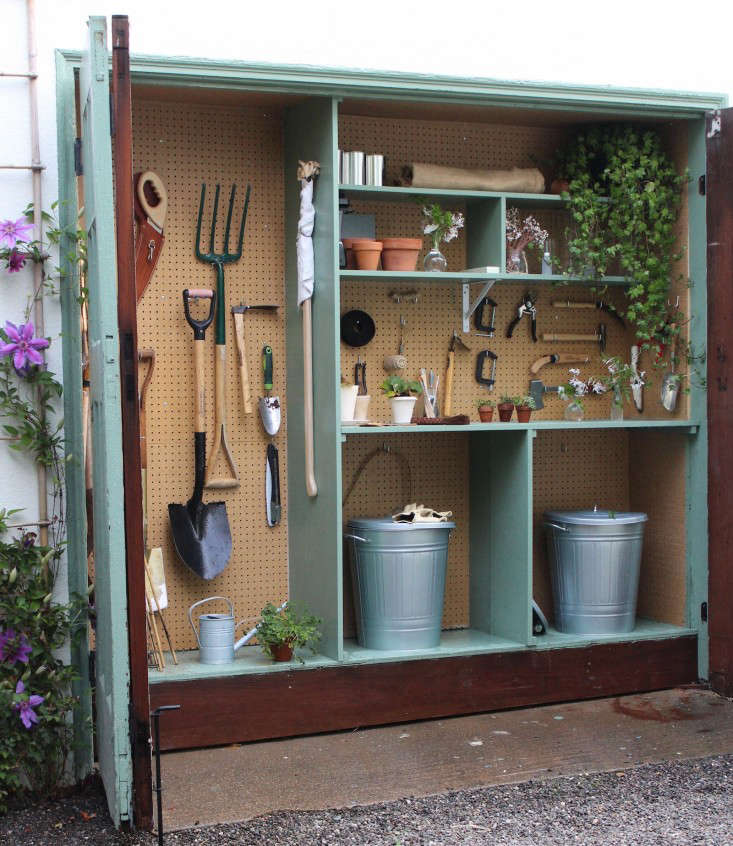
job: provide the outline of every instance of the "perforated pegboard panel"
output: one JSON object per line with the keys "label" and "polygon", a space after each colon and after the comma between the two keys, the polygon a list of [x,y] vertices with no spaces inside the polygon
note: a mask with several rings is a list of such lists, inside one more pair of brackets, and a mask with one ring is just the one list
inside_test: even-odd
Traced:
{"label": "perforated pegboard panel", "polygon": [[[344,509],[344,521],[357,516],[377,517],[395,513],[412,499],[438,510],[452,510],[457,526],[450,541],[442,628],[456,628],[468,625],[469,563],[468,438],[461,434],[420,432],[392,435],[385,439],[349,437],[343,445],[342,456],[344,492],[351,483],[359,466],[371,451],[385,443],[393,451],[378,456],[371,460],[359,479]],[[347,637],[354,633],[352,597],[347,557],[345,560],[345,577],[344,588],[345,610],[344,629]],[[403,464],[394,453],[400,453],[409,465],[409,479]]]}
{"label": "perforated pegboard panel", "polygon": [[[268,600],[281,600],[287,596],[287,453],[284,308],[275,313],[251,311],[245,317],[245,331],[255,414],[244,416],[230,307],[237,304],[284,304],[284,185],[282,169],[282,115],[260,109],[136,101],[133,110],[135,170],[151,169],[160,175],[168,191],[169,206],[165,230],[166,242],[154,275],[138,309],[139,346],[155,348],[157,361],[147,400],[149,441],[149,545],[163,547],[170,604],[166,618],[177,648],[195,648],[195,642],[186,618],[187,608],[195,601],[210,595],[224,595],[233,599],[237,619],[255,616]],[[167,504],[187,502],[193,488],[193,334],[183,315],[181,292],[185,287],[215,287],[215,270],[194,257],[195,230],[202,181],[207,183],[207,208],[202,229],[208,235],[215,184],[221,182],[217,249],[221,249],[229,188],[236,181],[239,196],[232,227],[238,226],[247,181],[252,185],[242,260],[226,266],[227,390],[227,435],[241,477],[241,488],[204,492],[204,501],[225,501],[233,540],[233,551],[229,566],[218,578],[204,583],[179,561],[170,540]],[[265,451],[267,442],[257,410],[257,395],[262,393],[261,349],[268,342],[274,350],[274,392],[283,400],[283,425],[275,440],[280,452],[283,524],[271,530],[265,523],[264,485]],[[207,447],[212,444],[214,399],[214,325],[206,335]]]}
{"label": "perforated pegboard panel", "polygon": [[686,590],[686,544],[685,473],[687,440],[690,436],[684,433],[636,431],[629,434],[629,479],[631,508],[648,514],[649,520],[645,527],[644,546],[639,592],[638,615],[645,617],[682,626],[685,622]]}
{"label": "perforated pegboard panel", "polygon": [[629,509],[629,460],[628,435],[626,431],[610,430],[604,431],[538,431],[533,448],[533,596],[551,622],[554,618],[544,531],[542,527],[543,513],[548,510],[571,510],[591,508],[595,506],[622,511]]}

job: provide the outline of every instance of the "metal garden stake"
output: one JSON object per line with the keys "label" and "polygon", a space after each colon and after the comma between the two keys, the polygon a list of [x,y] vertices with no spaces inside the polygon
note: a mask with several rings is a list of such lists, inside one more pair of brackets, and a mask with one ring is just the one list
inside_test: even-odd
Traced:
{"label": "metal garden stake", "polygon": [[159,846],[163,846],[163,822],[161,794],[162,794],[160,753],[160,737],[159,726],[160,714],[165,711],[179,710],[181,706],[178,704],[174,705],[160,706],[151,713],[153,720],[155,749],[156,771],[156,782],[154,790],[156,794],[157,808],[157,819],[158,841]]}

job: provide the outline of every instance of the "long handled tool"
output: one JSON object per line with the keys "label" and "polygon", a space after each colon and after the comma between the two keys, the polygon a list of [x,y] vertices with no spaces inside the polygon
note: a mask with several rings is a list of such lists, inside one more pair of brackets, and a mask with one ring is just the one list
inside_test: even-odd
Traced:
{"label": "long handled tool", "polygon": [[448,350],[444,389],[443,416],[448,417],[452,416],[452,407],[453,379],[455,364],[455,352],[456,348],[469,351],[469,349],[456,330],[453,330]]}
{"label": "long handled tool", "polygon": [[[224,502],[202,503],[206,456],[206,439],[204,369],[203,359],[205,342],[205,330],[213,320],[217,296],[213,291],[205,289],[187,290],[183,292],[184,309],[187,321],[194,331],[195,399],[195,480],[193,493],[186,505],[169,504],[169,516],[175,548],[182,561],[197,575],[205,579],[211,579],[218,575],[228,564],[232,549],[232,540]],[[189,308],[189,298],[211,299],[210,313],[204,320],[198,321],[191,316]]]}
{"label": "long handled tool", "polygon": [[235,339],[237,347],[243,403],[245,414],[253,414],[253,408],[249,380],[249,376],[246,352],[246,344],[244,326],[244,319],[247,312],[254,309],[259,310],[268,310],[273,311],[277,309],[278,305],[247,305],[241,304],[230,309],[233,317]]}
{"label": "long handled tool", "polygon": [[[244,232],[251,189],[248,184],[242,215],[236,252],[229,252],[229,240],[233,207],[236,191],[236,184],[232,185],[229,202],[222,253],[215,253],[216,226],[220,185],[216,186],[209,245],[209,251],[205,253],[200,252],[200,237],[205,199],[206,185],[202,184],[196,235],[195,253],[198,260],[214,265],[217,273],[217,296],[218,306],[216,316],[215,336],[216,344],[215,375],[216,384],[215,399],[216,404],[214,441],[208,461],[205,486],[209,488],[229,488],[239,486],[239,474],[226,438],[226,328],[224,270],[224,265],[238,261],[242,254]],[[220,454],[222,452],[231,472],[231,477],[212,477]]]}

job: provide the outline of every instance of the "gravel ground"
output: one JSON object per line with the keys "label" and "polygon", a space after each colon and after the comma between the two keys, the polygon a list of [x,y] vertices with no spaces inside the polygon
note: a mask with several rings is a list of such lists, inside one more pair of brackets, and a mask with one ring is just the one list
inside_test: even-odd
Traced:
{"label": "gravel ground", "polygon": [[[542,844],[636,844],[733,844],[733,755],[694,760],[665,762],[611,773],[591,774],[457,792],[356,808],[311,812],[278,812],[245,822],[167,833],[165,845],[228,844],[283,846],[457,846],[461,844]],[[79,846],[93,843],[108,846],[154,846],[158,839],[143,833],[121,834],[112,828],[99,787],[91,787],[82,793],[0,817],[0,843],[15,846]]]}

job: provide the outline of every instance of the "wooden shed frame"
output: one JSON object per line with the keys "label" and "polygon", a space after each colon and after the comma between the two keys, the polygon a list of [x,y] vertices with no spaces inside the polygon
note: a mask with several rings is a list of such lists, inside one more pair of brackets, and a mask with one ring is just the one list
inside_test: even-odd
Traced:
{"label": "wooden shed frame", "polygon": [[[131,479],[139,475],[139,455],[125,447],[137,438],[136,403],[124,405],[136,386],[129,362],[134,335],[116,295],[126,281],[117,276],[129,236],[118,227],[115,258],[109,114],[101,106],[110,81],[105,18],[91,18],[89,52],[56,52],[60,211],[63,224],[77,220],[75,161],[77,84],[81,73],[83,111],[85,90],[96,91],[96,105],[85,118],[95,151],[83,150],[84,181],[97,192],[93,211],[105,229],[105,242],[89,282],[112,297],[99,297],[97,375],[105,380],[104,411],[93,422],[100,443],[108,445],[107,460],[99,470],[110,534],[108,604],[101,603],[99,625],[117,633],[108,650],[97,657],[97,670],[110,677],[110,696],[131,706],[108,714],[99,757],[114,819],[149,827],[152,817],[149,747],[149,711],[163,704],[181,703],[181,712],[165,721],[162,746],[169,749],[228,743],[647,690],[710,679],[720,692],[732,693],[729,546],[731,499],[728,486],[708,494],[708,461],[715,462],[716,478],[730,478],[733,471],[729,412],[724,391],[729,326],[717,310],[733,304],[721,281],[731,254],[709,274],[706,227],[711,228],[711,184],[698,181],[707,174],[706,141],[719,135],[723,95],[513,82],[182,58],[126,55],[126,18],[113,18],[114,45],[133,85],[165,86],[196,91],[271,92],[309,98],[307,107],[294,106],[287,117],[298,137],[297,149],[286,141],[286,161],[305,155],[322,161],[316,212],[326,235],[316,246],[320,290],[315,319],[320,322],[323,351],[317,352],[316,373],[331,373],[316,386],[317,402],[336,412],[338,394],[333,359],[338,357],[339,274],[333,223],[338,206],[337,163],[339,103],[348,98],[379,102],[570,113],[592,118],[670,119],[687,133],[690,277],[709,282],[691,289],[692,343],[718,353],[708,361],[708,395],[694,394],[686,421],[621,421],[620,427],[666,429],[688,434],[686,455],[687,595],[684,630],[668,637],[592,639],[561,649],[528,642],[521,650],[450,654],[432,658],[344,661],[339,617],[326,614],[324,641],[328,664],[280,672],[215,675],[148,684],[140,566],[141,540],[137,532]],[[316,433],[316,450],[322,459],[317,499],[307,498],[302,481],[302,429],[295,423],[289,431],[294,445],[289,462],[290,508],[303,550],[318,550],[327,567],[341,567],[340,457],[343,439],[360,434],[323,424]],[[82,455],[80,341],[75,290],[69,283],[62,288],[66,443],[71,456]],[[73,458],[67,468],[69,584],[74,591],[87,589],[84,467]],[[324,590],[315,560],[310,570],[291,569],[291,590],[323,616],[323,603],[341,603],[341,583],[337,578]],[[286,269],[288,296],[288,370],[300,370],[298,310],[292,302],[295,257],[289,248]],[[535,432],[563,426],[542,421],[520,436],[530,449]],[[708,544],[710,522],[725,518],[720,535]],[[82,646],[74,657],[80,669],[89,666]],[[296,207],[290,202],[285,223],[292,231]],[[717,620],[716,642],[711,644],[708,620]],[[290,401],[293,408],[303,400],[294,389]],[[284,697],[295,697],[299,707],[289,708]],[[127,129],[115,120],[117,138]]]}

